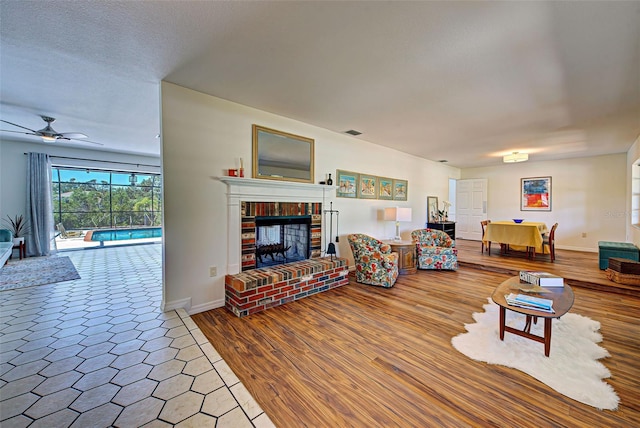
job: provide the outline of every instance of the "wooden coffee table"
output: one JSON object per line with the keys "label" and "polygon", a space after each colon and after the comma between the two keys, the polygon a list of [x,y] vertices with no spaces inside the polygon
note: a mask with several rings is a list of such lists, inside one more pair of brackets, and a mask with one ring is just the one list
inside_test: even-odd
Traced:
{"label": "wooden coffee table", "polygon": [[[519,277],[516,276],[509,279],[500,284],[492,294],[492,300],[500,306],[500,339],[504,340],[505,331],[539,342],[544,344],[545,354],[548,358],[550,351],[552,319],[559,318],[569,311],[573,304],[574,300],[574,294],[570,286],[565,283],[564,287],[545,288],[551,292],[540,294],[530,294],[539,297],[552,300],[555,313],[551,313],[512,306],[509,306],[506,301],[505,296],[511,293],[518,294],[528,294],[519,289],[527,284],[520,283]],[[522,331],[505,325],[506,309],[526,315],[525,327]],[[539,336],[535,335],[530,332],[532,320],[535,325],[538,318],[544,318],[544,336]]]}

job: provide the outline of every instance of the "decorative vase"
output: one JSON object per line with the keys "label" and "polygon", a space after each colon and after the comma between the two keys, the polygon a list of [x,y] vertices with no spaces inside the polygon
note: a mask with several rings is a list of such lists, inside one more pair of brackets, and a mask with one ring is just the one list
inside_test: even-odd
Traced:
{"label": "decorative vase", "polygon": [[331,177],[331,172],[329,175],[328,173],[328,178],[326,182],[327,185],[331,186],[333,183],[333,181]]}
{"label": "decorative vase", "polygon": [[13,239],[13,244],[14,246],[18,246],[22,243],[24,242],[25,238],[23,237],[16,237],[14,238]]}

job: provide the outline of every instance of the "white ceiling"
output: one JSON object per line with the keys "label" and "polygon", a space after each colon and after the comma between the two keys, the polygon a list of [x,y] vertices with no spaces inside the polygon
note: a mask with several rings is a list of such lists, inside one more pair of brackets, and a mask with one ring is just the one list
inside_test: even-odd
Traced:
{"label": "white ceiling", "polygon": [[[499,165],[502,155],[515,151],[528,152],[532,161],[626,152],[640,132],[640,2],[202,2],[164,1],[127,2],[25,1],[0,1],[0,118],[34,129],[44,128],[40,113],[58,118],[53,125],[58,132],[82,132],[105,147],[76,143],[83,147],[159,156],[159,81],[165,80],[209,94],[339,132],[354,129],[364,133],[358,138],[433,160],[447,159],[454,167]],[[37,137],[1,132],[1,137],[37,141]],[[1,129],[14,129],[2,123]]]}

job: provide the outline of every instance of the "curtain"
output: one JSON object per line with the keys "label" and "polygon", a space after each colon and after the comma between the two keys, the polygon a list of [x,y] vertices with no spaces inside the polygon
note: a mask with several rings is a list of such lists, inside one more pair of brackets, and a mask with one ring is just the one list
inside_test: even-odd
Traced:
{"label": "curtain", "polygon": [[26,224],[31,225],[31,232],[26,238],[26,244],[27,256],[45,256],[50,255],[55,248],[53,221],[51,179],[51,163],[48,155],[43,153],[32,153],[28,153],[27,174],[27,191]]}

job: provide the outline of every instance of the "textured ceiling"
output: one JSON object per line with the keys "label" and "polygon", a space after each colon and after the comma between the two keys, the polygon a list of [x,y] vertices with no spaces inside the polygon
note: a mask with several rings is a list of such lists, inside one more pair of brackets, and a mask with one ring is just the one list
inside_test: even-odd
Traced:
{"label": "textured ceiling", "polygon": [[[640,2],[114,2],[35,2],[0,1],[0,118],[37,130],[44,126],[40,113],[58,118],[53,127],[60,132],[82,132],[105,147],[75,143],[87,148],[159,155],[159,82],[164,79],[179,85],[339,132],[355,129],[363,133],[358,138],[433,160],[447,159],[452,166],[467,167],[500,164],[502,155],[514,151],[529,152],[531,161],[626,152],[640,132]],[[37,141],[36,137],[2,132],[1,137]],[[2,123],[1,129],[15,129]]]}

